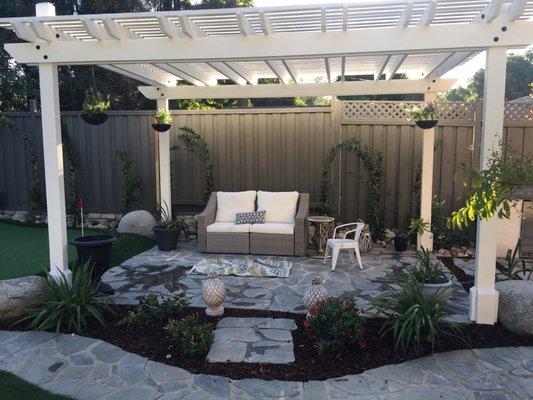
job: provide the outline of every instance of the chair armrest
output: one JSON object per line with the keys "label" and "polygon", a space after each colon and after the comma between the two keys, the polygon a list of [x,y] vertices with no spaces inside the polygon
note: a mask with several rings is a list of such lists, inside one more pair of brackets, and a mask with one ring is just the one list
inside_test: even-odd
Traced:
{"label": "chair armrest", "polygon": [[205,209],[199,214],[194,217],[197,223],[198,247],[200,251],[206,251],[206,232],[207,226],[215,222],[217,209],[217,201],[216,192],[212,192],[210,197]]}
{"label": "chair armrest", "polygon": [[294,229],[295,233],[295,256],[304,256],[307,249],[308,241],[308,223],[307,218],[309,215],[309,193],[300,193],[298,208],[295,218],[295,225]]}
{"label": "chair armrest", "polygon": [[[351,222],[353,223],[348,223],[336,226],[334,229],[332,238],[336,238],[337,234],[337,229],[345,227],[355,225],[358,223],[356,222]],[[345,237],[348,232],[344,234],[344,238]],[[351,232],[350,230],[349,232]]]}

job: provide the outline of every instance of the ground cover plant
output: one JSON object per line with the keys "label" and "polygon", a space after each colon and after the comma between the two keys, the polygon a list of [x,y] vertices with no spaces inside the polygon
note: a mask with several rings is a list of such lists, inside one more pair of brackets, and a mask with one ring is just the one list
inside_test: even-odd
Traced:
{"label": "ground cover plant", "polygon": [[155,294],[149,294],[144,296],[139,299],[139,303],[133,310],[129,310],[123,318],[118,322],[121,324],[128,325],[148,324],[154,322],[161,322],[165,321],[170,317],[176,317],[183,313],[184,309],[188,306],[189,303],[183,291],[180,291],[169,296],[159,296]]}
{"label": "ground cover plant", "polygon": [[172,319],[165,328],[172,341],[176,344],[180,352],[186,356],[201,356],[207,354],[214,338],[213,329],[213,325],[209,323],[200,323],[198,319],[198,314],[190,315],[180,320],[176,319]]}

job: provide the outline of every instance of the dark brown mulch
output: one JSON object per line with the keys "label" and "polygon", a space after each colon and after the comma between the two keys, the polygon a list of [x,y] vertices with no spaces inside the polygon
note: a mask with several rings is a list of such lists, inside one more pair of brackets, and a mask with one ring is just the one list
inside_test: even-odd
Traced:
{"label": "dark brown mulch", "polygon": [[453,258],[449,257],[438,257],[443,263],[455,277],[467,292],[469,292],[470,288],[474,286],[474,277],[464,272],[464,270],[456,266],[453,260]]}
{"label": "dark brown mulch", "polygon": [[[303,324],[306,316],[281,312],[246,310],[227,309],[224,317],[265,317],[294,319],[299,329],[293,332],[296,363],[284,365],[237,363],[206,363],[204,357],[183,357],[165,334],[164,323],[140,326],[121,326],[117,324],[120,314],[126,311],[126,307],[119,307],[119,314],[109,317],[107,328],[98,327],[85,335],[100,339],[118,346],[125,350],[148,358],[152,360],[180,367],[194,373],[212,374],[226,376],[233,379],[252,378],[287,380],[299,381],[318,380],[358,373],[387,364],[395,364],[431,354],[429,349],[417,354],[413,351],[403,352],[394,348],[391,338],[378,339],[383,320],[374,318],[368,319],[365,332],[367,345],[364,351],[357,349],[348,349],[341,354],[335,354],[323,357],[319,357],[313,342],[308,338]],[[478,325],[467,325],[464,330],[471,347],[484,348],[507,346],[533,346],[533,339],[516,336],[498,324],[494,326]],[[436,347],[436,352],[441,352],[469,348],[469,345],[458,339],[453,339]],[[215,326],[220,318],[207,317],[201,309],[189,308],[185,315],[197,313],[201,322],[210,322]]]}

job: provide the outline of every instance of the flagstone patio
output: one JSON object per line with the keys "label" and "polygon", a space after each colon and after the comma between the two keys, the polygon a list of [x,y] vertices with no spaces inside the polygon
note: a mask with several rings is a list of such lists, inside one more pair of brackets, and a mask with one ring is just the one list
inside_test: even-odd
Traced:
{"label": "flagstone patio", "polygon": [[[311,278],[319,274],[325,281],[324,285],[331,296],[353,296],[361,307],[368,312],[370,299],[383,295],[393,284],[393,278],[403,273],[415,264],[413,252],[398,253],[389,249],[375,248],[369,253],[363,255],[363,271],[350,263],[347,256],[341,256],[334,272],[330,271],[330,261],[325,266],[321,260],[305,257],[279,257],[279,259],[293,262],[289,278],[220,276],[229,291],[223,306],[232,308],[253,309],[306,313],[302,298],[304,292],[311,284]],[[184,288],[192,306],[202,307],[204,304],[201,298],[201,283],[207,277],[200,275],[186,275],[190,268],[204,258],[217,258],[226,259],[238,257],[234,255],[217,255],[200,253],[196,249],[195,242],[180,243],[179,249],[171,252],[160,252],[155,248],[135,256],[122,264],[108,271],[103,277],[103,281],[115,288],[117,304],[136,304],[140,296],[152,293],[167,295]],[[453,276],[449,274],[454,283],[452,297],[448,302],[453,320],[468,322],[468,294]]]}

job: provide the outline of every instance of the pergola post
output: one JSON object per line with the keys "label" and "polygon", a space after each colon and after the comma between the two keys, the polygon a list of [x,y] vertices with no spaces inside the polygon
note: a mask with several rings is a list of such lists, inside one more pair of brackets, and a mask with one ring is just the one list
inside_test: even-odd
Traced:
{"label": "pergola post", "polygon": [[[57,64],[51,63],[39,63],[39,69],[43,146],[47,209],[50,265],[50,274],[57,279],[63,274],[69,279],[71,273],[68,268],[68,243],[66,225],[66,216],[63,155],[61,132],[58,74]],[[36,7],[36,16],[48,16],[55,15],[55,7],[49,3],[38,3]]]}
{"label": "pergola post", "polygon": [[[421,247],[431,251],[433,250],[433,235],[431,231],[431,219],[433,188],[433,168],[434,154],[435,132],[435,128],[423,130],[422,148],[421,190],[420,209],[420,218],[429,224],[428,228],[429,231],[417,236],[417,249],[421,250]],[[436,92],[425,92],[424,99],[427,102],[434,102],[436,99]]]}
{"label": "pergola post", "polygon": [[[169,215],[172,215],[171,183],[170,158],[170,134],[168,130],[167,132],[159,132],[159,174],[160,196],[160,202],[163,207],[166,205]],[[169,110],[169,103],[168,99],[157,99],[157,109]]]}
{"label": "pergola post", "polygon": [[[492,47],[487,49],[484,88],[484,94],[482,128],[480,143],[480,169],[486,169],[492,154],[501,154],[501,144],[503,133],[505,98],[506,66],[507,56],[505,47]],[[478,219],[477,226],[475,270],[475,285],[470,290],[470,319],[480,324],[493,324],[497,321],[498,299],[498,293],[495,289],[495,283],[497,240],[497,220],[494,218],[488,221]]]}

